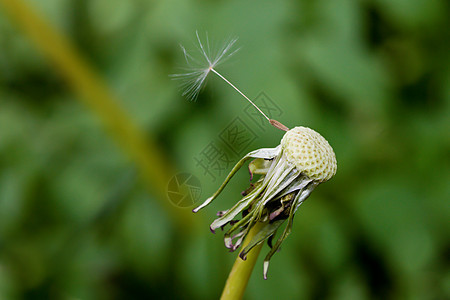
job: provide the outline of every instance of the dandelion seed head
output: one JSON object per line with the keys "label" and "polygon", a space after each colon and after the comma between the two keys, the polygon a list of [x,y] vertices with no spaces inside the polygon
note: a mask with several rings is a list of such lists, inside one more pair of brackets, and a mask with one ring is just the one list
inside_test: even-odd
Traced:
{"label": "dandelion seed head", "polygon": [[209,73],[216,67],[223,63],[236,53],[239,49],[234,47],[237,40],[237,38],[232,38],[224,42],[221,46],[217,48],[211,45],[207,33],[203,43],[198,32],[196,32],[197,43],[195,44],[196,52],[189,52],[184,46],[180,45],[186,62],[187,66],[183,68],[183,72],[170,75],[174,79],[179,80],[183,96],[187,97],[190,101],[195,101],[206,82]]}
{"label": "dandelion seed head", "polygon": [[332,148],[324,137],[310,128],[300,126],[292,129],[285,134],[281,142],[281,147],[282,145],[287,160],[295,165],[297,169],[301,171],[312,179],[322,182],[329,180],[335,175],[337,167],[336,157]]}

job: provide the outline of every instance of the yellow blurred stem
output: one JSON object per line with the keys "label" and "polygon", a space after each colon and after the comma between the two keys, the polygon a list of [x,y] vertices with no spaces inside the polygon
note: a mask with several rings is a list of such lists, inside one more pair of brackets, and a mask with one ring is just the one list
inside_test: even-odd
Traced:
{"label": "yellow blurred stem", "polygon": [[17,23],[40,51],[56,66],[67,81],[80,96],[78,99],[82,102],[98,116],[123,149],[136,164],[147,184],[161,201],[161,203],[169,212],[182,229],[190,228],[198,218],[192,218],[190,212],[173,207],[166,198],[166,187],[170,179],[175,173],[173,168],[159,148],[148,135],[141,132],[117,101],[104,82],[89,66],[82,58],[68,40],[58,32],[37,13],[22,0],[0,0],[11,19]]}
{"label": "yellow blurred stem", "polygon": [[[221,296],[221,300],[233,300],[242,299],[244,293],[248,283],[250,277],[260,252],[263,245],[263,243],[257,245],[247,254],[247,258],[244,262],[238,255],[231,271],[229,275],[224,288]],[[266,223],[261,222],[257,222],[249,232],[243,243],[242,248],[243,249],[248,245],[253,238],[262,228]]]}

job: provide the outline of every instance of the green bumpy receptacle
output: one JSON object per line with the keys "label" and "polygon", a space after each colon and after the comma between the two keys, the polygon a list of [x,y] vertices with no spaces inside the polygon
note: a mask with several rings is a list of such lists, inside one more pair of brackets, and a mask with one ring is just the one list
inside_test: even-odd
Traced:
{"label": "green bumpy receptacle", "polygon": [[337,168],[337,163],[334,151],[325,138],[315,131],[306,127],[295,127],[287,132],[283,137],[281,141],[281,145],[285,156],[288,161],[296,166],[297,169],[312,179],[319,182],[325,182],[335,175]]}

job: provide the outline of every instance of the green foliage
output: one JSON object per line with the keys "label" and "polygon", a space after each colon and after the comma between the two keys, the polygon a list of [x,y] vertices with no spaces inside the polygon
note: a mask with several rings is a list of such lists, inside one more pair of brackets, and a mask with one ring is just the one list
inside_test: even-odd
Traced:
{"label": "green foliage", "polygon": [[[278,119],[289,127],[308,126],[320,132],[331,144],[339,161],[336,177],[318,187],[294,217],[294,230],[272,261],[269,280],[262,280],[262,257],[257,264],[246,295],[250,299],[442,299],[450,296],[450,279],[448,274],[450,170],[450,62],[448,56],[448,5],[444,0],[384,1],[268,1],[258,2],[226,1],[167,1],[43,0],[27,1],[73,42],[86,60],[107,82],[130,117],[153,139],[179,170],[195,174],[202,183],[202,200],[211,195],[226,175],[213,182],[196,164],[195,158],[248,105],[219,79],[212,77],[197,102],[187,102],[167,75],[175,73],[184,62],[178,44],[194,41],[196,29],[218,40],[236,35],[242,50],[219,70],[253,100],[262,90],[284,111]],[[38,298],[105,299],[217,299],[237,253],[230,254],[223,245],[222,232],[212,236],[205,221],[212,222],[217,212],[240,200],[240,192],[248,187],[248,175],[243,170],[212,205],[196,215],[204,224],[189,233],[180,230],[158,193],[148,193],[147,183],[139,179],[139,168],[126,158],[94,112],[83,106],[55,65],[47,61],[8,15],[0,0],[0,299]],[[245,151],[278,145],[283,132],[270,127],[262,129],[248,123],[258,136]],[[188,217],[190,209],[175,208]]]}

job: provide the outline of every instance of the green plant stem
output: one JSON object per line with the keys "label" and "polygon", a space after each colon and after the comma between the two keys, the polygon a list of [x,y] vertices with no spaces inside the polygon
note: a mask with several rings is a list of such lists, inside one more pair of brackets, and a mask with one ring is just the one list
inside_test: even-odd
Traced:
{"label": "green plant stem", "polygon": [[[224,288],[221,296],[221,300],[233,300],[242,299],[244,293],[250,277],[254,267],[263,244],[262,243],[253,248],[248,254],[245,261],[241,259],[238,255],[231,271],[229,275]],[[243,243],[242,248],[243,249],[248,245],[253,238],[261,229],[266,223],[261,222],[257,222],[249,232]]]}

